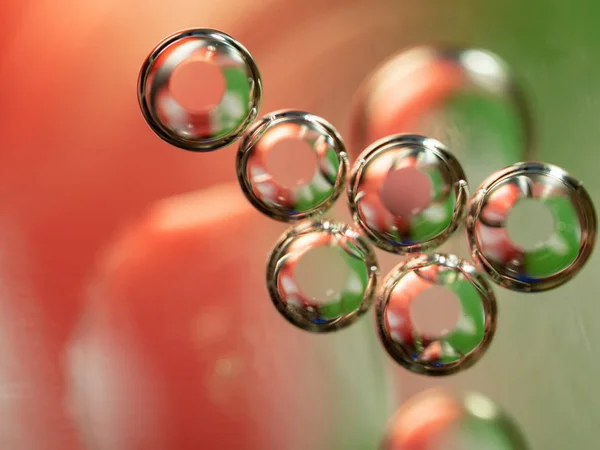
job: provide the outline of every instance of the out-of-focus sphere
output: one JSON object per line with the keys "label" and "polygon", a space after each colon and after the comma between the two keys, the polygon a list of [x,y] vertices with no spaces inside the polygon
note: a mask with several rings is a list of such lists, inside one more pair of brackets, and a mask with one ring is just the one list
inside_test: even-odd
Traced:
{"label": "out-of-focus sphere", "polygon": [[[138,80],[138,100],[146,122],[157,135],[171,145],[190,151],[212,151],[223,147],[235,141],[256,119],[260,105],[262,92],[260,75],[257,65],[248,51],[232,37],[219,31],[207,29],[192,29],[178,32],[164,39],[151,52],[143,63]],[[185,76],[180,73],[189,70],[188,78],[193,75],[194,64],[205,76],[191,82],[187,81],[185,87],[178,87],[177,79]],[[204,86],[203,101],[198,104],[190,100],[190,90]],[[218,97],[213,104],[206,104],[207,97],[216,92]]]}
{"label": "out-of-focus sphere", "polygon": [[440,389],[426,391],[415,396],[404,403],[390,421],[380,450],[528,450],[529,446],[521,430],[514,420],[493,401],[484,395],[477,393],[456,393]]}
{"label": "out-of-focus sphere", "polygon": [[524,94],[507,63],[495,54],[483,49],[445,46],[421,46],[405,50],[391,57],[370,73],[355,95],[351,115],[351,122],[348,146],[351,155],[355,156],[372,143],[386,136],[401,133],[416,133],[426,135],[444,142],[463,163],[468,177],[477,184],[492,170],[520,161],[532,159],[535,150],[531,114]]}

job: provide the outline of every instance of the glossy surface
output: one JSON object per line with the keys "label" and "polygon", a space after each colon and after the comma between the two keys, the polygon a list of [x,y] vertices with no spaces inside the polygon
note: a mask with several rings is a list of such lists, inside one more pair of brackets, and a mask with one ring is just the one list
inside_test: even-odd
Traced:
{"label": "glossy surface", "polygon": [[[404,367],[413,372],[428,375],[449,375],[470,367],[480,359],[490,344],[495,333],[497,318],[497,309],[495,296],[485,278],[477,272],[473,265],[452,255],[435,254],[419,256],[399,265],[384,278],[377,300],[376,309],[376,320],[378,333],[381,341],[391,357]],[[427,335],[416,328],[411,317],[411,304],[417,295],[435,285],[445,287],[454,293],[460,302],[461,312],[456,326],[442,335]]]}
{"label": "glossy surface", "polygon": [[481,172],[492,167],[502,167],[515,162],[532,159],[535,155],[534,128],[527,98],[509,65],[499,56],[484,49],[445,45],[425,45],[406,49],[392,56],[373,70],[355,94],[352,108],[349,149],[354,156],[373,142],[388,135],[408,132],[426,135],[444,142],[463,163],[469,179],[481,183]]}
{"label": "glossy surface", "polygon": [[[271,253],[267,267],[267,285],[272,301],[280,313],[291,323],[307,331],[320,332],[334,331],[352,324],[370,308],[374,298],[378,274],[378,264],[374,253],[368,242],[348,226],[343,224],[329,221],[302,222],[291,229],[281,237]],[[332,252],[337,252],[346,264],[349,272],[343,292],[337,292],[325,299],[312,298],[305,294],[296,281],[295,270],[299,260],[315,247],[328,247]],[[313,277],[328,277],[327,272],[318,272]]]}
{"label": "glossy surface", "polygon": [[495,402],[482,394],[473,392],[457,393],[447,390],[437,389],[423,392],[407,400],[399,409],[389,422],[386,434],[381,446],[380,450],[527,450],[529,446],[517,423]]}
{"label": "glossy surface", "polygon": [[[472,255],[479,265],[495,282],[504,287],[518,291],[529,292],[545,291],[560,286],[574,277],[587,261],[595,244],[597,229],[596,211],[590,197],[579,181],[568,175],[564,170],[549,164],[531,162],[513,165],[491,175],[480,187],[472,199],[466,223],[468,239]],[[512,208],[522,199],[536,199],[543,203],[553,214],[555,225],[554,232],[550,238],[533,249],[527,251],[513,242],[507,233],[506,220]]]}
{"label": "glossy surface", "polygon": [[[195,151],[212,151],[223,147],[235,141],[256,119],[261,101],[262,91],[260,73],[250,53],[232,37],[219,31],[207,29],[191,29],[178,32],[161,41],[151,52],[143,63],[138,80],[138,101],[146,122],[157,135],[170,144],[186,150]],[[194,110],[184,107],[174,96],[170,84],[174,72],[181,66],[191,62],[202,62],[217,66],[225,83],[225,92],[217,105],[208,109]],[[197,83],[207,82],[200,78]]]}
{"label": "glossy surface", "polygon": [[[287,222],[293,222],[323,213],[331,207],[343,190],[348,166],[346,151],[341,138],[333,127],[323,119],[312,114],[299,111],[285,110],[272,113],[257,122],[246,134],[240,143],[237,159],[237,174],[239,183],[248,200],[262,213],[276,220]],[[268,153],[279,143],[291,139],[298,139],[309,145],[316,157],[317,162],[311,181],[294,189],[283,186],[268,171],[266,159]]]}
{"label": "glossy surface", "polygon": [[[354,220],[377,246],[391,253],[407,253],[418,252],[437,247],[447,240],[457,228],[464,216],[468,198],[468,188],[465,175],[460,164],[448,150],[439,141],[418,135],[394,135],[378,141],[364,151],[353,167],[347,193],[349,204]],[[431,189],[424,207],[415,209],[405,214],[399,214],[382,199],[390,193],[384,193],[386,180],[396,171],[409,168],[416,170],[426,177]],[[409,198],[417,195],[412,187],[408,186],[391,194],[391,196]]]}

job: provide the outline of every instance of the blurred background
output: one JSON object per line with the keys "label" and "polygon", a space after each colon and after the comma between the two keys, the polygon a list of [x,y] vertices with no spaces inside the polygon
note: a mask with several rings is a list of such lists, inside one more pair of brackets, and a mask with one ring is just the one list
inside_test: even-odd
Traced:
{"label": "blurred background", "polygon": [[[383,60],[410,46],[445,42],[488,49],[503,58],[516,74],[530,103],[538,159],[561,166],[583,182],[594,200],[600,199],[596,119],[600,115],[599,64],[595,57],[600,6],[589,0],[569,4],[557,1],[454,2],[270,0],[173,1],[169,2],[27,0],[3,4],[1,22],[0,91],[0,295],[0,446],[5,450],[262,449],[376,449],[388,420],[402,401],[426,388],[442,386],[478,391],[495,400],[514,417],[534,449],[594,449],[600,444],[596,427],[600,421],[599,362],[594,359],[600,328],[596,322],[599,261],[595,254],[575,280],[553,291],[534,295],[516,294],[497,288],[499,314],[497,335],[487,354],[472,369],[441,380],[408,374],[390,360],[376,339],[372,316],[334,335],[316,336],[291,327],[274,310],[264,287],[264,266],[269,249],[285,228],[254,211],[241,195],[235,177],[235,145],[213,153],[194,155],[161,142],[145,124],[136,101],[136,81],[143,59],[158,41],[181,28],[209,26],[231,34],[250,50],[262,72],[264,93],[261,115],[282,108],[304,109],[325,118],[350,140],[353,101],[360,84]],[[459,109],[457,122],[442,118],[429,125],[463,159],[474,188],[487,174],[527,156],[502,114],[469,105]],[[465,255],[462,230],[443,248]],[[381,254],[382,275],[402,259]],[[394,114],[369,120],[395,120]],[[346,214],[342,200],[336,214]]]}

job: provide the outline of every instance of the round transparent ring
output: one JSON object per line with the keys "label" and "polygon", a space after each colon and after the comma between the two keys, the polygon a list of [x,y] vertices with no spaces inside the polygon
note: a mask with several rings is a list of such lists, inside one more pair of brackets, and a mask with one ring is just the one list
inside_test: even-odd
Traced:
{"label": "round transparent ring", "polygon": [[[150,128],[162,139],[172,145],[189,151],[202,152],[213,151],[228,145],[238,139],[257,117],[262,97],[261,77],[257,65],[247,49],[229,35],[213,29],[190,29],[177,32],[161,41],[149,54],[142,65],[138,80],[138,101],[143,115]],[[204,111],[191,111],[179,104],[170,91],[170,83],[172,75],[179,66],[193,60],[215,64],[221,72],[225,81],[225,92],[219,104],[212,108]]]}
{"label": "round transparent ring", "polygon": [[[597,228],[597,218],[593,202],[581,183],[559,167],[544,163],[526,162],[512,165],[493,174],[483,182],[472,198],[466,221],[467,237],[472,256],[480,268],[488,274],[494,282],[505,288],[522,292],[538,292],[553,289],[572,279],[584,265],[590,256],[596,240]],[[554,233],[546,242],[530,251],[525,250],[511,241],[506,230],[506,221],[511,210],[522,199],[537,199],[551,211],[555,221]]]}
{"label": "round transparent ring", "polygon": [[[368,311],[374,299],[379,269],[375,254],[368,241],[347,225],[330,221],[307,221],[294,226],[282,236],[276,244],[269,257],[266,276],[268,292],[277,310],[291,323],[304,330],[319,333],[335,331],[352,324]],[[326,304],[321,303],[305,295],[295,281],[294,270],[299,260],[309,251],[320,246],[335,247],[341,251],[350,271],[345,290]],[[320,273],[315,276],[326,276],[326,273]]]}
{"label": "round transparent ring", "polygon": [[[237,175],[240,186],[250,203],[262,213],[273,219],[285,222],[293,222],[323,214],[332,206],[343,191],[348,169],[348,159],[343,141],[333,126],[323,119],[307,112],[288,110],[282,110],[270,114],[258,121],[249,129],[240,142],[237,158]],[[303,140],[310,145],[317,158],[316,169],[310,182],[294,190],[282,186],[270,175],[267,169],[266,156],[277,142],[290,137]]]}
{"label": "round transparent ring", "polygon": [[[478,273],[474,265],[453,255],[434,254],[422,255],[400,264],[385,277],[376,301],[376,322],[379,338],[390,356],[403,367],[415,373],[433,376],[450,375],[469,368],[479,360],[488,348],[493,338],[497,322],[497,308],[495,296],[489,284],[482,274]],[[440,336],[432,336],[421,333],[413,324],[410,313],[411,303],[419,293],[434,285],[441,285],[451,290],[460,301],[462,312],[456,327]]]}
{"label": "round transparent ring", "polygon": [[[469,196],[468,185],[465,174],[459,162],[439,141],[419,135],[400,134],[381,139],[370,146],[360,155],[352,170],[347,192],[348,203],[354,220],[378,248],[397,254],[420,252],[437,247],[443,243],[454,233],[461,223],[465,214]],[[399,168],[414,168],[428,176],[432,187],[432,197],[429,206],[410,218],[397,216],[384,205],[381,196],[383,184],[388,174]],[[403,195],[412,195],[411,191]]]}

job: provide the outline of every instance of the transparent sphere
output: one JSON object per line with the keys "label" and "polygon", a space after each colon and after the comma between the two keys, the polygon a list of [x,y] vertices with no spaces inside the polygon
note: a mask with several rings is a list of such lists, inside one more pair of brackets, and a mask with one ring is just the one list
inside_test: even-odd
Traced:
{"label": "transparent sphere", "polygon": [[170,144],[189,151],[212,151],[223,147],[238,139],[241,135],[256,119],[261,101],[262,88],[259,70],[251,55],[239,42],[222,32],[208,29],[192,29],[178,32],[161,41],[150,53],[142,65],[138,81],[138,100],[146,122],[157,135]]}
{"label": "transparent sphere", "polygon": [[[518,291],[530,292],[543,291],[560,286],[575,276],[589,258],[596,240],[597,224],[596,214],[592,200],[582,185],[560,168],[548,164],[528,162],[514,165],[493,174],[479,187],[472,200],[466,223],[469,244],[473,257],[479,265],[495,282],[504,287]],[[507,227],[507,220],[512,210],[520,201],[532,199],[542,203],[550,212],[553,219],[552,232],[548,238],[527,249],[512,240]],[[522,227],[536,227],[533,217],[531,222],[518,224]]]}
{"label": "transparent sphere", "polygon": [[448,239],[460,224],[464,216],[468,200],[468,188],[465,175],[457,159],[438,141],[418,135],[395,135],[377,141],[360,155],[352,170],[348,191],[348,201],[354,220],[377,246],[392,253],[404,253],[419,252],[439,246]]}
{"label": "transparent sphere", "polygon": [[[237,174],[239,183],[248,200],[260,211],[271,218],[286,222],[296,221],[324,213],[331,207],[343,191],[348,165],[346,150],[341,138],[333,127],[323,119],[312,114],[299,111],[285,110],[272,113],[255,123],[240,142],[237,158]],[[286,144],[292,140],[301,141],[316,155],[316,165],[311,180],[293,188],[287,187],[270,174],[267,165],[267,156],[280,143]]]}
{"label": "transparent sphere", "polygon": [[[420,256],[400,264],[385,277],[376,304],[376,320],[379,337],[391,357],[404,367],[413,372],[428,375],[448,375],[469,368],[480,359],[490,344],[495,333],[497,318],[497,309],[495,295],[484,277],[476,272],[476,268],[468,262],[451,255],[434,254]],[[458,299],[460,309],[459,318],[454,327],[439,334],[425,333],[415,325],[411,309],[412,303],[419,294],[435,286],[443,286]],[[430,310],[427,314],[438,315],[442,311]]]}
{"label": "transparent sphere", "polygon": [[420,46],[405,50],[391,57],[374,70],[363,83],[355,95],[351,115],[349,146],[350,153],[354,156],[375,141],[392,134],[411,133],[426,135],[444,142],[463,163],[469,179],[478,185],[490,171],[520,161],[533,159],[534,145],[531,115],[524,93],[508,65],[502,58],[486,50],[466,47],[438,46]]}
{"label": "transparent sphere", "polygon": [[413,397],[402,405],[390,421],[380,450],[527,450],[529,446],[517,423],[493,401],[482,394],[472,392],[464,393],[456,393],[445,390],[437,389],[423,392]]}
{"label": "transparent sphere", "polygon": [[[267,267],[267,285],[272,301],[280,313],[291,323],[307,331],[320,332],[335,331],[351,324],[369,310],[374,298],[378,273],[378,265],[375,254],[367,241],[346,225],[330,221],[302,222],[284,234],[276,244],[270,255]],[[338,263],[326,270],[320,270],[315,267],[310,268],[310,279],[331,277],[337,266],[344,265],[346,269],[346,275],[342,289],[338,292],[330,291],[320,298],[306,294],[297,279],[297,267],[306,254],[318,248],[323,248],[335,254]]]}

